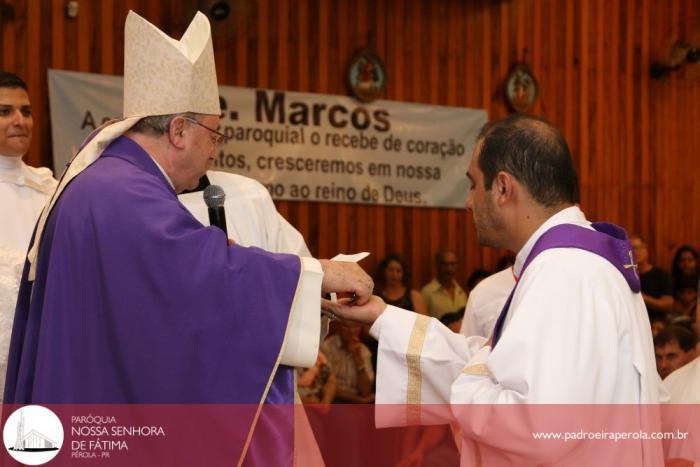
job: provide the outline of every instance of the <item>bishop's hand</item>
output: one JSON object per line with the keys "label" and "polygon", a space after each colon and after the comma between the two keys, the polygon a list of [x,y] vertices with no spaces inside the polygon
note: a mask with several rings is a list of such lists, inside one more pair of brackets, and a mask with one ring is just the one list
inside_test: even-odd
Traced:
{"label": "bishop's hand", "polygon": [[327,293],[332,293],[347,294],[353,296],[354,302],[361,306],[367,303],[372,294],[374,284],[372,279],[358,264],[351,262],[324,260],[319,260],[324,272],[322,283],[322,292]]}

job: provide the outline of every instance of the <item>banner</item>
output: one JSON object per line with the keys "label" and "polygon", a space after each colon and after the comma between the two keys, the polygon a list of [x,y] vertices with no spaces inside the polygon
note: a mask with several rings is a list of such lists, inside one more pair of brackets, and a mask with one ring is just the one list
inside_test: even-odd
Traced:
{"label": "banner", "polygon": [[[266,404],[259,408],[257,404],[89,404],[7,405],[1,406],[4,449],[0,448],[0,465],[46,465],[50,467],[149,467],[154,466],[185,467],[284,466],[373,467],[418,465],[456,467],[460,465],[498,467],[530,466],[609,467],[691,466],[700,460],[700,406],[696,404],[436,404],[409,405],[399,404]],[[420,415],[419,425],[407,426],[409,414]],[[387,426],[382,424],[386,419],[395,421]],[[446,418],[432,419],[442,413]]]}
{"label": "banner", "polygon": [[[219,130],[228,137],[212,169],[236,173],[256,179],[266,186],[274,199],[414,206],[463,208],[469,185],[465,176],[476,135],[487,119],[487,112],[483,110],[380,101],[365,105],[347,97],[318,94],[220,86],[222,117]],[[85,137],[104,121],[122,116],[122,77],[53,70],[49,70],[49,84],[54,160],[57,176]]]}

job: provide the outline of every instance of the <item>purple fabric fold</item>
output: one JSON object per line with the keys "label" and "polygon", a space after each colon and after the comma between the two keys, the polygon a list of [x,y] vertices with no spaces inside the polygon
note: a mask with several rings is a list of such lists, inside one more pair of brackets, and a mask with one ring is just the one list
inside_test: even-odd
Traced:
{"label": "purple fabric fold", "polygon": [[[258,404],[265,391],[280,353],[300,273],[300,259],[293,255],[273,254],[260,249],[227,245],[222,230],[201,225],[179,202],[175,193],[149,155],[130,138],[123,136],[112,142],[99,159],[68,184],[48,219],[41,246],[36,279],[32,284],[27,279],[28,265],[23,274],[13,329],[4,399],[5,403],[231,403]],[[294,400],[294,379],[291,367],[278,367],[265,401],[269,403],[292,404]],[[294,414],[275,426],[280,458],[291,459]]]}
{"label": "purple fabric fold", "polygon": [[[633,293],[637,293],[641,290],[640,281],[632,254],[632,249],[626,233],[621,227],[610,223],[602,222],[592,224],[593,230],[572,224],[561,224],[553,227],[545,232],[536,242],[526,259],[520,272],[521,277],[529,265],[541,252],[554,248],[576,248],[585,250],[603,257],[613,265],[623,276]],[[518,284],[516,282],[496,322],[494,329],[492,346],[495,347],[502,334],[504,322],[509,310],[511,302]]]}

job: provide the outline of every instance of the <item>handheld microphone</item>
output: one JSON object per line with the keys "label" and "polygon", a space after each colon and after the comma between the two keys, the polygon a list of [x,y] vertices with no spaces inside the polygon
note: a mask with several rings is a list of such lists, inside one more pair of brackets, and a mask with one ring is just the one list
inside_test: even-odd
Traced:
{"label": "handheld microphone", "polygon": [[218,227],[225,233],[228,239],[224,206],[225,198],[225,192],[219,185],[209,185],[204,190],[203,195],[204,201],[208,208],[208,212],[210,223],[210,225]]}

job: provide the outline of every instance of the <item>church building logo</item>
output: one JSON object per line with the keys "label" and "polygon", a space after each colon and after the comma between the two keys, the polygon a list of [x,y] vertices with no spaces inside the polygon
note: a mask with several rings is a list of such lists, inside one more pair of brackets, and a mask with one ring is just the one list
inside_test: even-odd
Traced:
{"label": "church building logo", "polygon": [[36,405],[29,405],[15,410],[9,417],[3,429],[3,439],[5,448],[12,458],[26,465],[42,465],[53,459],[60,451],[64,438],[64,433],[62,423],[55,413],[44,407]]}

